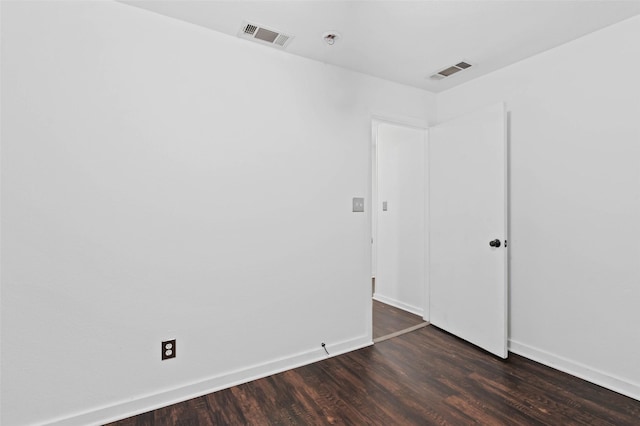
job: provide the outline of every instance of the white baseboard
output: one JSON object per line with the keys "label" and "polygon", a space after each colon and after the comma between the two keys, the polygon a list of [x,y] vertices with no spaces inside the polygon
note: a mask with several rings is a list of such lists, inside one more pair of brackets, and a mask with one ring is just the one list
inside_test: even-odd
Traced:
{"label": "white baseboard", "polygon": [[100,425],[129,417],[231,387],[319,361],[369,346],[373,344],[370,337],[362,336],[357,338],[333,344],[327,344],[327,348],[331,355],[327,356],[322,348],[307,351],[265,363],[213,377],[194,383],[105,407],[99,408],[48,422],[47,425],[70,426]]}
{"label": "white baseboard", "polygon": [[640,401],[640,385],[618,377],[613,376],[580,363],[530,346],[510,339],[509,344],[509,350],[514,353],[569,374],[627,396]]}
{"label": "white baseboard", "polygon": [[414,314],[423,317],[424,313],[424,309],[411,305],[407,304],[385,296],[379,294],[378,292],[373,295],[373,299],[378,301],[395,307]]}
{"label": "white baseboard", "polygon": [[[128,401],[55,420],[47,423],[51,425],[70,426],[98,425],[122,419],[176,403],[184,401],[220,390],[292,369],[328,358],[322,349],[315,349],[211,378],[195,383]],[[640,401],[640,385],[594,369],[582,364],[527,345],[510,339],[509,350],[514,353],[604,387]],[[372,341],[365,336],[327,346],[332,357],[372,345]],[[416,314],[421,315],[418,308],[375,294],[376,300]]]}

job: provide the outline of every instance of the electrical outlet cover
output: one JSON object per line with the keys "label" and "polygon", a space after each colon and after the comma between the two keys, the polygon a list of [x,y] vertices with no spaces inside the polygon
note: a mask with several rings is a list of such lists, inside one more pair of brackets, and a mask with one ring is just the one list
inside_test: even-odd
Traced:
{"label": "electrical outlet cover", "polygon": [[364,212],[364,198],[353,197],[353,206],[352,211],[355,212]]}
{"label": "electrical outlet cover", "polygon": [[164,360],[174,358],[176,357],[176,341],[174,338],[173,340],[165,341],[162,342],[162,353],[161,351],[162,358],[160,359]]}

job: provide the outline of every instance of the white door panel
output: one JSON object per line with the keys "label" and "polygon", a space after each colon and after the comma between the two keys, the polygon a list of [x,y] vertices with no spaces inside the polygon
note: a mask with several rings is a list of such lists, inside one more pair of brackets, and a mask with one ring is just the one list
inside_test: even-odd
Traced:
{"label": "white door panel", "polygon": [[[430,129],[429,148],[429,245],[430,319],[431,323],[501,357],[507,357],[507,250],[504,243],[507,238],[506,131],[506,119],[503,103],[441,124]],[[500,240],[500,247],[490,247],[489,242],[495,239]]]}

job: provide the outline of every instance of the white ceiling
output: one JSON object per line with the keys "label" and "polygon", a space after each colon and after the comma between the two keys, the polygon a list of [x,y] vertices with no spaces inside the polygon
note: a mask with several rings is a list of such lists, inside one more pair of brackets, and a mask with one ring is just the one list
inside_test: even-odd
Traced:
{"label": "white ceiling", "polygon": [[[285,50],[291,53],[434,92],[439,92],[640,13],[640,1],[545,1],[541,0],[463,1],[246,1],[176,0],[122,0],[129,4],[228,34],[235,37],[245,20],[259,24],[296,37]],[[475,64],[472,68],[440,81],[429,80],[430,75],[462,60]],[[327,31],[338,31],[343,37],[332,46],[325,45],[321,35]]]}

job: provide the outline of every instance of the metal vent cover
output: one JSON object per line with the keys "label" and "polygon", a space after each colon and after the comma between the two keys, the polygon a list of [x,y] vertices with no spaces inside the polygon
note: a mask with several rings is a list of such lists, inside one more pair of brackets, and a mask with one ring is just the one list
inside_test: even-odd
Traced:
{"label": "metal vent cover", "polygon": [[445,68],[429,76],[429,78],[433,80],[441,80],[451,76],[455,74],[470,68],[473,65],[468,62],[462,61],[458,63]]}
{"label": "metal vent cover", "polygon": [[440,75],[447,77],[456,73],[460,71],[462,71],[463,70],[454,66],[449,67],[437,73]]}
{"label": "metal vent cover", "polygon": [[252,24],[246,24],[243,29],[243,33],[250,35],[253,35],[256,31],[258,27]]}
{"label": "metal vent cover", "polygon": [[280,48],[286,48],[293,38],[293,36],[289,35],[265,26],[244,21],[238,33],[239,37],[256,41]]}
{"label": "metal vent cover", "polygon": [[285,47],[284,46],[288,41],[290,37],[286,35],[282,34],[279,34],[277,38],[275,39],[274,44]]}

